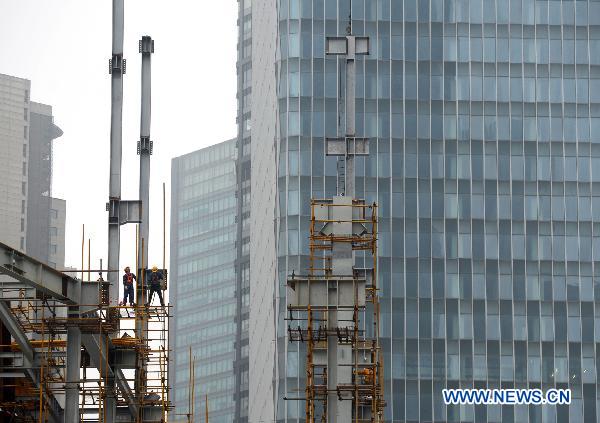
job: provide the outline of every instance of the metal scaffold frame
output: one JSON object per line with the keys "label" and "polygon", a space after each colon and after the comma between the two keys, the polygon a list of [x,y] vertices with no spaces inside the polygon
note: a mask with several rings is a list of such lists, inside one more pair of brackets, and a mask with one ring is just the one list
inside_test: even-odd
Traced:
{"label": "metal scaffold frame", "polygon": [[[383,422],[384,399],[383,362],[379,339],[379,294],[377,286],[377,206],[355,198],[355,157],[369,155],[369,139],[356,136],[356,61],[358,57],[368,55],[370,48],[369,37],[352,35],[352,19],[350,15],[346,35],[326,38],[326,54],[345,58],[345,108],[340,108],[344,113],[345,136],[326,139],[326,155],[338,156],[337,195],[329,200],[311,200],[310,246],[310,263],[307,276],[297,276],[293,273],[288,280],[287,303],[290,322],[299,321],[297,326],[288,325],[288,340],[307,344],[305,400],[306,422],[311,423]],[[358,253],[365,262],[373,264],[371,268],[357,268],[355,264]],[[372,327],[367,327],[367,313],[372,314]]]}
{"label": "metal scaffold frame", "polygon": [[[140,160],[139,200],[125,200],[121,199],[122,159],[123,84],[127,61],[123,58],[124,31],[124,0],[112,0],[112,55],[108,65],[111,78],[111,114],[108,212],[108,269],[101,271],[99,281],[90,281],[90,244],[88,239],[88,269],[84,270],[85,226],[82,247],[81,280],[55,270],[11,247],[0,243],[0,397],[0,420],[7,413],[13,422],[121,422],[152,423],[165,422],[170,408],[168,378],[168,324],[170,305],[157,307],[146,304],[149,227],[150,165],[153,143],[150,139],[151,77],[151,55],[154,51],[154,41],[147,35],[138,43],[142,58],[140,138],[137,148]],[[120,272],[119,260],[121,248],[120,227],[129,223],[139,224],[136,238],[137,304],[128,307],[119,303]],[[163,263],[161,289],[166,290],[167,274],[165,267],[165,231],[166,223],[163,184]],[[102,277],[103,272],[108,276],[105,282]]]}
{"label": "metal scaffold frame", "polygon": [[[13,421],[34,422],[53,422],[74,421],[108,422],[107,397],[111,379],[115,386],[114,394],[117,420],[135,422],[164,422],[170,409],[168,379],[168,322],[170,306],[110,307],[103,300],[101,282],[83,281],[56,271],[5,245],[0,244],[0,317],[2,324],[10,333],[10,338],[4,337],[0,349],[0,377],[3,389],[12,393],[0,399],[0,409],[12,413]],[[135,391],[135,372],[138,356],[142,356],[147,369],[145,389]],[[147,325],[140,338],[128,334],[135,334],[135,321],[143,315]],[[68,403],[69,390],[74,390],[75,405]],[[115,326],[115,316],[120,324]],[[65,406],[60,405],[65,397]]]}
{"label": "metal scaffold frame", "polygon": [[[310,423],[347,421],[332,416],[332,396],[338,402],[351,402],[351,421],[355,423],[382,422],[385,403],[383,396],[383,362],[379,339],[379,298],[377,284],[377,206],[365,204],[359,200],[348,201],[342,197],[331,200],[311,200],[310,247],[310,265],[307,275],[292,275],[288,280],[288,338],[290,342],[306,343],[306,373],[305,406],[306,421]],[[351,274],[341,274],[337,272],[334,253],[340,243],[351,247],[351,261],[355,252],[363,251],[367,262],[373,262],[373,267],[369,269],[352,267]],[[352,361],[344,363],[331,358],[333,343],[336,347],[347,346],[352,354]],[[332,383],[331,379],[337,373],[343,373],[345,368],[348,378],[342,383]],[[352,230],[347,233],[336,233],[335,225],[345,225]],[[366,328],[366,312],[372,315],[372,328]],[[341,217],[336,211],[339,207],[347,209],[346,218]]]}
{"label": "metal scaffold frame", "polygon": [[[162,422],[166,421],[166,414],[171,409],[168,397],[167,375],[168,351],[166,344],[168,317],[167,308],[157,307],[125,307],[121,306],[117,308],[120,316],[120,337],[112,337],[100,336],[104,343],[110,339],[110,354],[118,360],[121,366],[125,369],[124,378],[130,388],[136,387],[136,371],[141,356],[146,368],[144,389],[135,389],[127,393],[117,390],[117,408],[127,407],[129,397],[135,407],[131,421],[140,422],[146,422],[151,421]],[[87,377],[86,372],[81,380],[81,388],[80,407],[82,414],[87,414],[89,418],[83,416],[81,421],[98,421],[95,417],[99,413],[104,414],[107,387],[105,382],[108,378],[109,362],[100,362],[97,371],[93,373],[92,377]],[[135,332],[135,323],[140,315],[144,315],[147,328],[140,338],[128,335]],[[107,345],[102,343],[100,349],[106,351]],[[101,354],[107,359],[109,354]],[[103,416],[100,421],[105,421]]]}

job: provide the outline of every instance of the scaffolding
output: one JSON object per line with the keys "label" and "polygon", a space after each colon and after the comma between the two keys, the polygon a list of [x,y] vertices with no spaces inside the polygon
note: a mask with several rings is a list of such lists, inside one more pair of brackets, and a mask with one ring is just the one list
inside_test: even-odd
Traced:
{"label": "scaffolding", "polygon": [[[121,198],[122,161],[123,81],[127,69],[124,54],[124,0],[112,0],[112,53],[108,68],[111,79],[111,115],[109,176],[108,225],[107,280],[90,281],[89,239],[88,244],[88,271],[84,270],[85,235],[82,240],[81,280],[55,270],[13,248],[0,243],[0,386],[0,419],[6,417],[13,421],[62,422],[73,423],[80,421],[111,423],[116,422],[165,422],[170,408],[168,381],[168,332],[169,306],[154,307],[146,304],[149,229],[150,165],[153,143],[150,138],[151,78],[151,56],[154,51],[154,40],[145,35],[139,43],[139,51],[142,56],[140,140],[137,146],[140,162],[139,200],[125,200]],[[126,307],[119,304],[119,259],[121,250],[120,227],[130,223],[139,224],[136,240],[137,280],[136,306]],[[163,268],[165,267],[165,236],[166,226],[164,188],[163,184]],[[166,290],[167,272],[163,270],[162,290]],[[88,280],[83,282],[85,272]]]}
{"label": "scaffolding", "polygon": [[[117,410],[134,406],[137,410],[137,418],[130,420],[137,422],[165,422],[171,407],[169,399],[168,378],[168,311],[171,306],[154,306],[146,307],[142,305],[133,307],[120,306],[111,308],[118,312],[120,322],[118,336],[109,336],[104,339],[110,343],[101,345],[104,350],[109,349],[113,357],[118,358],[119,364],[128,370],[124,372],[124,379],[129,387],[133,388],[141,385],[136,385],[136,369],[145,368],[143,389],[135,390],[131,394],[118,389],[116,394]],[[103,362],[89,378],[85,370],[81,382],[80,411],[82,415],[80,421],[104,422],[105,402],[108,389],[107,385],[109,362]],[[147,323],[140,339],[135,336],[135,323],[142,319]],[[85,357],[86,368],[90,363],[89,357]]]}
{"label": "scaffolding", "polygon": [[[26,378],[22,370],[27,364],[23,350],[17,342],[1,345],[3,351],[10,351],[10,356],[4,355],[3,364],[3,378],[12,378],[12,383],[3,383],[4,388],[12,391],[10,401],[0,401],[0,408],[10,411],[16,421],[34,421],[32,415],[38,415],[37,421],[46,421],[53,406],[51,399],[64,395],[65,375],[62,369],[66,368],[66,350],[67,344],[64,331],[58,330],[52,322],[60,312],[56,309],[54,301],[43,296],[36,298],[26,298],[25,289],[10,289],[2,292],[4,299],[8,297],[10,291],[18,300],[10,302],[11,306],[9,309],[13,316],[29,339],[29,344],[37,358],[39,369],[36,380],[37,387],[33,380]],[[10,367],[11,373],[6,372]]]}
{"label": "scaffolding", "polygon": [[[377,204],[366,204],[362,201],[339,196],[329,200],[311,200],[310,244],[310,265],[307,276],[292,274],[288,280],[288,340],[306,344],[306,370],[305,405],[306,422],[351,422],[355,423],[382,422],[385,403],[383,396],[383,362],[379,339],[379,300],[377,284]],[[354,264],[356,254],[362,254],[362,259],[373,267],[357,268]]]}
{"label": "scaffolding", "polygon": [[[4,393],[0,399],[0,410],[6,413],[16,422],[33,422],[62,421],[66,412],[65,396],[69,383],[77,385],[79,401],[78,422],[107,422],[106,397],[112,393],[107,382],[119,378],[114,395],[116,400],[118,421],[127,422],[165,422],[171,409],[168,385],[168,322],[170,306],[109,307],[105,304],[66,304],[64,299],[59,299],[6,277],[0,281],[0,311],[7,311],[2,316],[3,325],[13,322],[12,332],[18,331],[18,336],[4,337],[0,347],[1,379]],[[77,328],[81,335],[79,354],[80,367],[78,380],[67,380],[67,368],[70,357],[68,353],[68,335],[71,328]],[[72,283],[81,284],[86,292],[95,292],[100,299],[101,283],[85,282],[62,275]],[[143,391],[135,392],[135,371],[141,361],[145,367]],[[140,339],[135,337],[135,322],[142,319],[147,323]],[[76,317],[71,317],[69,312],[74,306],[87,311]],[[0,273],[5,273],[6,266],[0,266]]]}

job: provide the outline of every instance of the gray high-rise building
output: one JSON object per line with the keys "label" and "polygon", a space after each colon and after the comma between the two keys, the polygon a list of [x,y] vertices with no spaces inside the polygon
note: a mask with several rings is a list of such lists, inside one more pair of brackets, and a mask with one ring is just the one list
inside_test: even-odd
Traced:
{"label": "gray high-rise building", "polygon": [[0,181],[0,241],[23,251],[41,261],[56,267],[64,267],[65,219],[66,208],[64,200],[52,199],[52,141],[61,136],[62,132],[53,122],[52,107],[30,101],[31,82],[25,79],[0,74],[0,166],[3,176]]}
{"label": "gray high-rise building", "polygon": [[170,298],[174,317],[170,324],[171,364],[170,373],[171,399],[175,409],[171,417],[175,421],[184,421],[188,408],[190,380],[190,352],[196,360],[195,373],[195,408],[197,412],[196,421],[204,421],[204,394],[208,394],[211,422],[233,422],[236,410],[235,394],[236,375],[234,369],[238,331],[238,304],[236,270],[237,248],[237,186],[236,173],[237,151],[234,139],[173,159],[172,167],[171,232]]}
{"label": "gray high-rise building", "polygon": [[[301,344],[286,342],[286,277],[294,271],[300,275],[308,269],[309,198],[332,198],[336,193],[336,157],[325,157],[325,138],[343,135],[344,58],[325,56],[325,37],[345,35],[351,19],[353,35],[370,37],[371,55],[357,59],[357,136],[370,138],[370,156],[356,160],[356,196],[379,205],[378,271],[381,300],[381,339],[384,355],[386,422],[597,422],[600,418],[600,283],[600,2],[588,1],[483,0],[479,1],[419,0],[254,0],[252,14],[252,214],[251,237],[250,384],[249,421],[304,422],[304,394],[305,358]],[[571,406],[444,406],[442,388],[571,388]]]}
{"label": "gray high-rise building", "polygon": [[0,185],[0,238],[2,242],[25,252],[26,245],[27,221],[27,199],[28,185],[27,181],[28,159],[30,100],[30,81],[23,79],[0,74],[0,165],[3,175]]}
{"label": "gray high-rise building", "polygon": [[31,102],[30,103],[28,174],[27,223],[27,253],[37,259],[54,267],[64,268],[65,230],[65,221],[66,205],[64,201],[52,197],[53,140],[59,138],[64,132],[53,123],[52,106]]}
{"label": "gray high-rise building", "polygon": [[50,217],[49,225],[48,229],[49,233],[48,250],[48,254],[46,262],[52,267],[59,269],[63,269],[65,265],[65,242],[66,220],[66,201],[58,198],[51,197],[49,213]]}
{"label": "gray high-rise building", "polygon": [[[171,378],[176,407],[172,419],[182,419],[187,411],[189,376],[185,370],[189,365],[189,347],[193,347],[193,355],[199,346],[207,351],[197,362],[205,368],[218,359],[223,369],[213,377],[215,386],[209,392],[210,421],[248,423],[248,350],[250,255],[250,209],[251,71],[251,0],[238,0],[237,116],[238,138],[174,159],[172,167],[171,279],[181,263],[219,254],[219,246],[226,247],[229,259],[218,264],[218,278],[224,278],[227,291],[225,295],[207,297],[206,291],[214,288],[171,289],[171,300],[174,304],[176,318],[170,329],[192,333],[198,329],[199,337],[182,336],[175,342]],[[214,209],[215,216],[225,213],[227,219],[211,231],[190,237],[181,234],[191,221],[202,222],[205,214],[181,215],[201,204],[210,207],[217,196],[220,202],[227,198],[226,209]],[[185,175],[195,175],[194,183],[212,186],[212,173],[208,169],[227,169],[227,186],[214,191],[199,192],[188,189],[187,198],[181,192]],[[195,303],[205,309],[213,309],[214,312],[179,321],[180,311],[187,312],[185,304]],[[209,268],[190,271],[187,279],[201,278],[215,269]],[[201,330],[215,324],[222,324],[225,333],[206,333]],[[193,244],[211,244],[210,249],[199,247],[190,257],[189,250]],[[197,372],[197,391],[201,393],[206,381]],[[217,151],[227,150],[226,157],[215,155]],[[201,398],[197,397],[196,410],[200,410]]]}

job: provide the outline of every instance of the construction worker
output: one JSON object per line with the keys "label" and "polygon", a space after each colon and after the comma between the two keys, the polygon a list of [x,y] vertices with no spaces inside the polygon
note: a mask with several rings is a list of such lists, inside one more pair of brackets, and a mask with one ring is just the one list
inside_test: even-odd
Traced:
{"label": "construction worker", "polygon": [[162,294],[161,283],[164,279],[162,272],[158,271],[158,267],[153,265],[149,280],[149,293],[148,298],[149,296],[148,303],[145,305],[150,305],[152,301],[154,293],[156,292],[160,301],[161,306],[164,307],[164,302]]}
{"label": "construction worker", "polygon": [[128,297],[129,297],[129,302],[130,306],[134,307],[134,287],[133,280],[137,281],[135,274],[131,273],[129,265],[124,270],[123,280],[124,292],[124,298],[122,304],[124,306],[126,306]]}
{"label": "construction worker", "polygon": [[374,373],[372,369],[368,368],[363,368],[365,369],[360,369],[357,371],[358,375],[362,376],[364,384],[368,384],[369,385],[373,384],[373,375]]}

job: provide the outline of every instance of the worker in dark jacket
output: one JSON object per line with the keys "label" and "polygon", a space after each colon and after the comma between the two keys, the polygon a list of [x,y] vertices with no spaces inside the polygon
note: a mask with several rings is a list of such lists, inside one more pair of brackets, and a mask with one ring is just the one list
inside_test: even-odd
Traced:
{"label": "worker in dark jacket", "polygon": [[149,292],[148,301],[147,305],[150,305],[152,301],[155,291],[160,301],[161,304],[164,308],[164,302],[162,294],[161,283],[164,279],[162,272],[158,271],[157,266],[153,266],[152,271],[149,278]]}
{"label": "worker in dark jacket", "polygon": [[124,290],[124,294],[123,305],[126,306],[128,297],[129,297],[129,302],[130,306],[134,307],[134,287],[133,280],[137,281],[135,274],[131,273],[128,265],[124,270],[123,281]]}

